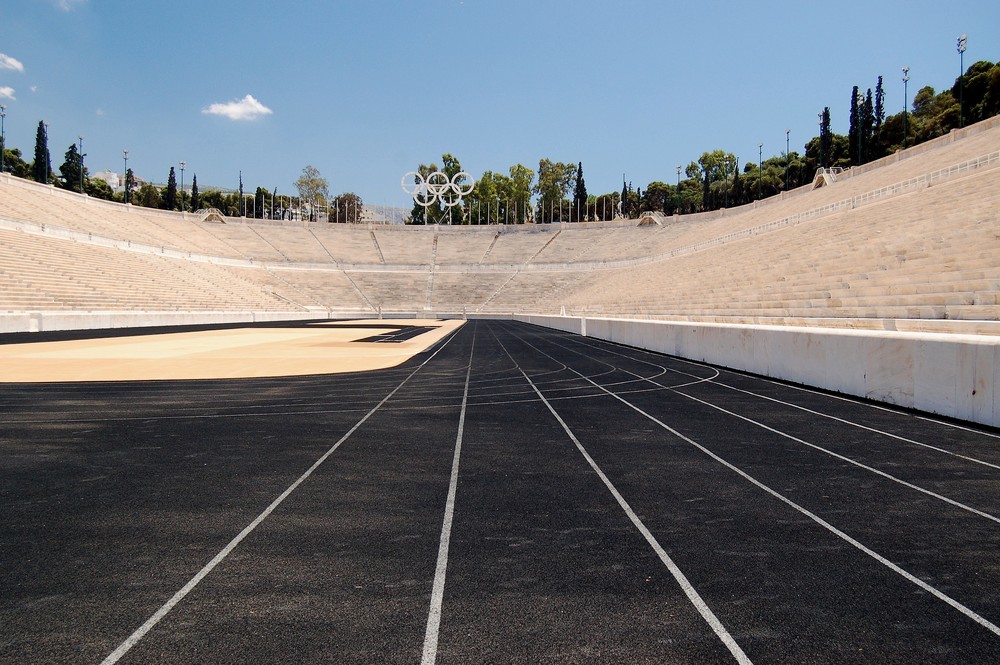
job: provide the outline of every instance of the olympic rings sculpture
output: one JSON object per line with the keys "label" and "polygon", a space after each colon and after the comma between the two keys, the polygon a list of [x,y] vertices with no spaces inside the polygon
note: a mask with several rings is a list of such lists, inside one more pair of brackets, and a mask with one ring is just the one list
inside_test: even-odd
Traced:
{"label": "olympic rings sculpture", "polygon": [[415,203],[426,208],[439,201],[445,206],[450,208],[461,203],[463,197],[468,196],[473,190],[475,184],[470,174],[464,171],[456,173],[450,180],[444,172],[436,171],[425,177],[420,173],[410,171],[401,178],[401,186],[404,192],[412,197]]}

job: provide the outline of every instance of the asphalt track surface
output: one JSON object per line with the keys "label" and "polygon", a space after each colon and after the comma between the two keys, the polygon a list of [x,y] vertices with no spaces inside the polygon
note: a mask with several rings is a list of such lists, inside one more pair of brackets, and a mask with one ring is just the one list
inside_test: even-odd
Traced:
{"label": "asphalt track surface", "polygon": [[726,663],[984,663],[1000,661],[1000,441],[997,434],[595,340],[510,322],[474,321],[401,367],[367,373],[252,380],[0,385],[0,661],[7,663],[234,663],[238,662],[443,663]]}

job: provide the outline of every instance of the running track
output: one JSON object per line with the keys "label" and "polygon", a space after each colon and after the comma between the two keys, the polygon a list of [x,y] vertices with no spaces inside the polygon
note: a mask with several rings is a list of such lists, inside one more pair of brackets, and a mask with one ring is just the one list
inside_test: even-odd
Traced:
{"label": "running track", "polygon": [[0,657],[3,663],[304,662],[471,663],[684,662],[830,663],[999,662],[1000,650],[1000,440],[998,435],[634,349],[511,322],[477,321],[403,366],[378,372],[268,380],[24,385],[0,384]]}

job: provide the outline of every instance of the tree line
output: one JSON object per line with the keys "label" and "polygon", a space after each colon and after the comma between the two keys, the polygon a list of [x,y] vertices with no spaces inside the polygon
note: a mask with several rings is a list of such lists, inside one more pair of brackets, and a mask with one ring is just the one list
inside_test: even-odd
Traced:
{"label": "tree line", "polygon": [[[819,133],[805,144],[804,153],[788,150],[779,155],[740,164],[734,153],[718,150],[709,151],[665,179],[651,182],[642,189],[625,180],[622,190],[593,195],[587,192],[581,163],[540,160],[536,172],[521,164],[509,167],[507,174],[486,171],[460,206],[450,207],[439,201],[427,207],[416,200],[409,221],[414,224],[437,223],[467,224],[584,221],[602,221],[621,217],[634,218],[644,212],[661,212],[666,215],[695,213],[742,205],[808,184],[820,168],[848,168],[880,159],[897,151],[944,135],[953,130],[1000,114],[1000,62],[977,61],[950,88],[937,93],[931,85],[918,89],[909,108],[890,115],[886,111],[882,75],[864,92],[854,85],[848,103],[849,130],[845,135],[832,132],[830,107],[819,113]],[[448,153],[442,157],[442,166],[422,163],[416,171],[424,177],[440,169],[449,179],[462,170],[459,160]]]}
{"label": "tree line", "polygon": [[241,173],[238,189],[233,191],[214,189],[200,192],[196,173],[192,174],[190,187],[178,189],[176,169],[170,165],[165,186],[139,181],[130,167],[125,170],[121,191],[116,191],[104,178],[92,177],[77,144],[73,143],[66,150],[63,163],[54,170],[48,144],[48,126],[41,120],[37,127],[33,161],[28,163],[18,148],[9,149],[0,142],[0,148],[3,152],[3,171],[18,177],[52,185],[65,190],[82,193],[94,198],[156,209],[178,211],[194,211],[213,207],[226,216],[265,219],[291,219],[295,217],[307,217],[313,221],[325,216],[331,222],[358,222],[362,220],[364,207],[361,197],[349,191],[331,198],[327,181],[314,166],[306,166],[295,184],[297,195],[279,194],[277,188],[270,190],[258,186],[252,194],[245,192]]}
{"label": "tree line", "polygon": [[[633,218],[644,212],[661,212],[666,215],[694,213],[745,204],[811,183],[818,168],[847,168],[863,164],[1000,113],[1000,63],[981,61],[972,64],[949,89],[937,92],[929,85],[917,90],[911,106],[894,114],[886,114],[882,76],[864,92],[854,85],[848,103],[849,130],[845,136],[832,132],[830,107],[819,113],[819,134],[806,142],[803,153],[791,151],[740,165],[734,154],[719,149],[708,151],[676,172],[640,188],[623,179],[622,189],[596,195],[588,193],[581,162],[560,162],[541,158],[536,171],[519,163],[502,172],[486,171],[459,203],[453,190],[432,202],[416,197],[408,224],[484,224],[501,223],[601,221],[623,216]],[[199,191],[195,173],[189,191],[178,191],[174,166],[170,166],[165,186],[139,182],[130,168],[125,171],[123,191],[116,192],[102,178],[91,178],[78,145],[71,143],[57,172],[52,167],[45,122],[38,122],[33,160],[27,163],[20,150],[1,145],[3,170],[16,176],[45,183],[98,198],[165,210],[193,210],[214,207],[226,215],[277,219],[298,216],[315,221],[364,222],[362,198],[349,191],[331,198],[328,183],[314,166],[306,166],[296,183],[297,199],[258,186],[252,194],[245,194],[241,174],[238,191]],[[459,159],[446,153],[440,163],[420,164],[417,171],[424,179],[440,170],[450,181],[463,171]]]}

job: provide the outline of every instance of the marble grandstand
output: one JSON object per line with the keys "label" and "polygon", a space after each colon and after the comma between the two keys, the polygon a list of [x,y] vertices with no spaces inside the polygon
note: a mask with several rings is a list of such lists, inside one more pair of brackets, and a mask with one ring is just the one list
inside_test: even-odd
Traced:
{"label": "marble grandstand", "polygon": [[550,225],[463,227],[316,224],[235,219],[202,221],[198,216],[117,205],[0,174],[0,313],[47,312],[287,312],[319,315],[401,313],[448,315],[543,313],[691,321],[1000,333],[1000,123],[995,118],[824,181],[825,187],[807,186],[755,204],[727,210],[654,220]]}

